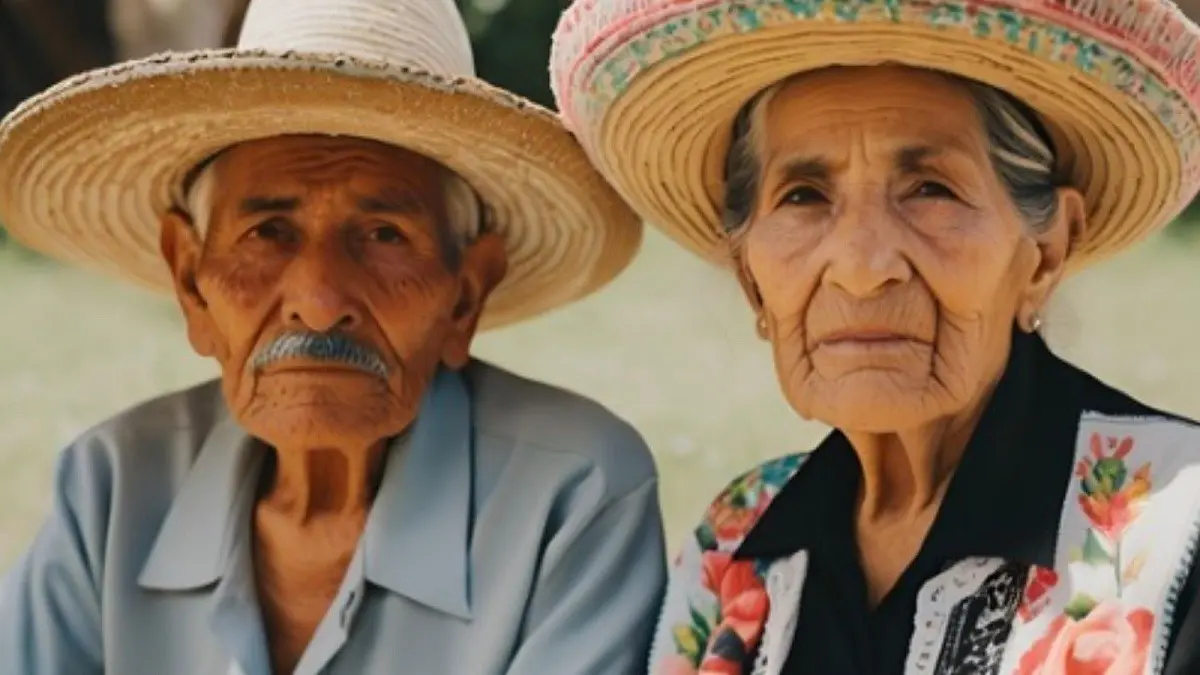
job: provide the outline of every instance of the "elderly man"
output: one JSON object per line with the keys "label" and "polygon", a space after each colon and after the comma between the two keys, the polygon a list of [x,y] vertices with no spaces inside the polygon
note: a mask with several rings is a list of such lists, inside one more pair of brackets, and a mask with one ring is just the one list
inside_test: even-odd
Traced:
{"label": "elderly man", "polygon": [[549,113],[473,79],[467,35],[451,0],[256,0],[250,7],[238,50],[165,56],[88,73],[23,104],[0,125],[0,217],[23,242],[53,255],[175,292],[193,347],[220,364],[221,379],[141,405],[85,433],[60,456],[50,517],[12,574],[0,602],[0,672],[25,675],[274,673],[623,674],[641,671],[666,575],[654,464],[637,432],[594,403],[470,359],[469,347],[476,328],[515,321],[587,294],[623,268],[639,242],[638,223]]}

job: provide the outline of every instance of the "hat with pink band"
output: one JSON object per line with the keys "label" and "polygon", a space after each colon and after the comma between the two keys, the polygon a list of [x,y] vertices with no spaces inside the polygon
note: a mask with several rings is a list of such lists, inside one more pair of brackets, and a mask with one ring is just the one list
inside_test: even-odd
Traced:
{"label": "hat with pink band", "polygon": [[789,76],[830,66],[898,64],[946,72],[991,85],[1021,99],[1039,114],[1056,144],[1063,174],[1085,197],[1089,219],[1067,264],[1073,271],[1129,247],[1173,220],[1200,190],[1200,77],[1196,57],[1200,31],[1171,1],[1151,0],[576,0],[564,15],[555,34],[551,62],[551,82],[561,112],[594,163],[637,212],[693,252],[717,262],[727,256],[720,219],[724,162],[735,115],[756,93]]}

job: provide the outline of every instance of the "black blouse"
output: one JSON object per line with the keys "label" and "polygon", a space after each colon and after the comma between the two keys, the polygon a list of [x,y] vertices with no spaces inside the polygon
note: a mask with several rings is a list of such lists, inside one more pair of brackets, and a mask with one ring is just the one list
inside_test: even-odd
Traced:
{"label": "black blouse", "polygon": [[[867,588],[854,537],[853,515],[861,473],[857,458],[845,437],[836,431],[827,437],[796,476],[784,486],[737,551],[737,558],[776,558],[807,549],[809,565],[793,642],[783,673],[787,675],[902,675],[912,634],[918,591],[932,578],[957,561],[976,556],[1005,559],[1018,579],[1007,592],[1020,594],[1031,564],[1052,569],[1065,487],[1072,478],[1075,439],[1081,414],[1084,410],[1113,415],[1166,415],[1143,405],[1054,356],[1039,337],[1016,332],[1009,364],[966,450],[923,546],[892,589],[873,610],[868,607]],[[1195,561],[1177,606],[1164,675],[1200,675],[1200,612],[1195,601],[1198,581]],[[1012,625],[1007,620],[990,627],[985,641],[1002,645]],[[946,664],[972,664],[969,653],[947,656]],[[979,673],[967,665],[959,665],[938,672]],[[987,648],[967,641],[955,648],[961,651]]]}

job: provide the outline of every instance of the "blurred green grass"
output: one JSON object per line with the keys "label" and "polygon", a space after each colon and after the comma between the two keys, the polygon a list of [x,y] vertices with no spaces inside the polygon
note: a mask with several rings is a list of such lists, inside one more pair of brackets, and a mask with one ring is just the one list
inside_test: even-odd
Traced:
{"label": "blurred green grass", "polygon": [[[765,458],[811,447],[826,430],[820,425],[799,420],[784,404],[773,377],[768,348],[754,336],[752,321],[735,283],[722,272],[688,256],[652,230],[634,266],[603,292],[576,305],[531,322],[480,337],[476,354],[527,376],[560,385],[599,400],[639,428],[655,452],[662,476],[662,498],[672,549],[714,493],[733,476]],[[86,428],[138,401],[215,376],[215,368],[190,352],[175,305],[106,279],[38,260],[9,249],[0,249],[0,383],[0,571],[27,545],[48,506],[51,467],[59,449]],[[1200,331],[1200,301],[1197,297],[1200,242],[1170,235],[1149,241],[1132,252],[1067,282],[1046,319],[1049,338],[1062,354],[1153,405],[1200,418],[1200,360],[1195,341]]]}

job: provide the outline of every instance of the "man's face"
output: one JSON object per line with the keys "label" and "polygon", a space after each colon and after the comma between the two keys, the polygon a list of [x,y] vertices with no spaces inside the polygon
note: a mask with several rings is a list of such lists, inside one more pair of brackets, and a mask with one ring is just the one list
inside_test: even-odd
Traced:
{"label": "man's face", "polygon": [[194,349],[220,362],[225,396],[235,416],[250,433],[277,447],[370,446],[403,430],[412,420],[423,391],[440,364],[462,367],[485,299],[504,274],[504,247],[497,235],[481,235],[457,256],[445,227],[443,193],[444,169],[428,159],[397,148],[357,139],[293,136],[251,142],[226,150],[213,165],[212,213],[202,242],[188,216],[174,211],[163,219],[162,248],[173,273]]}

